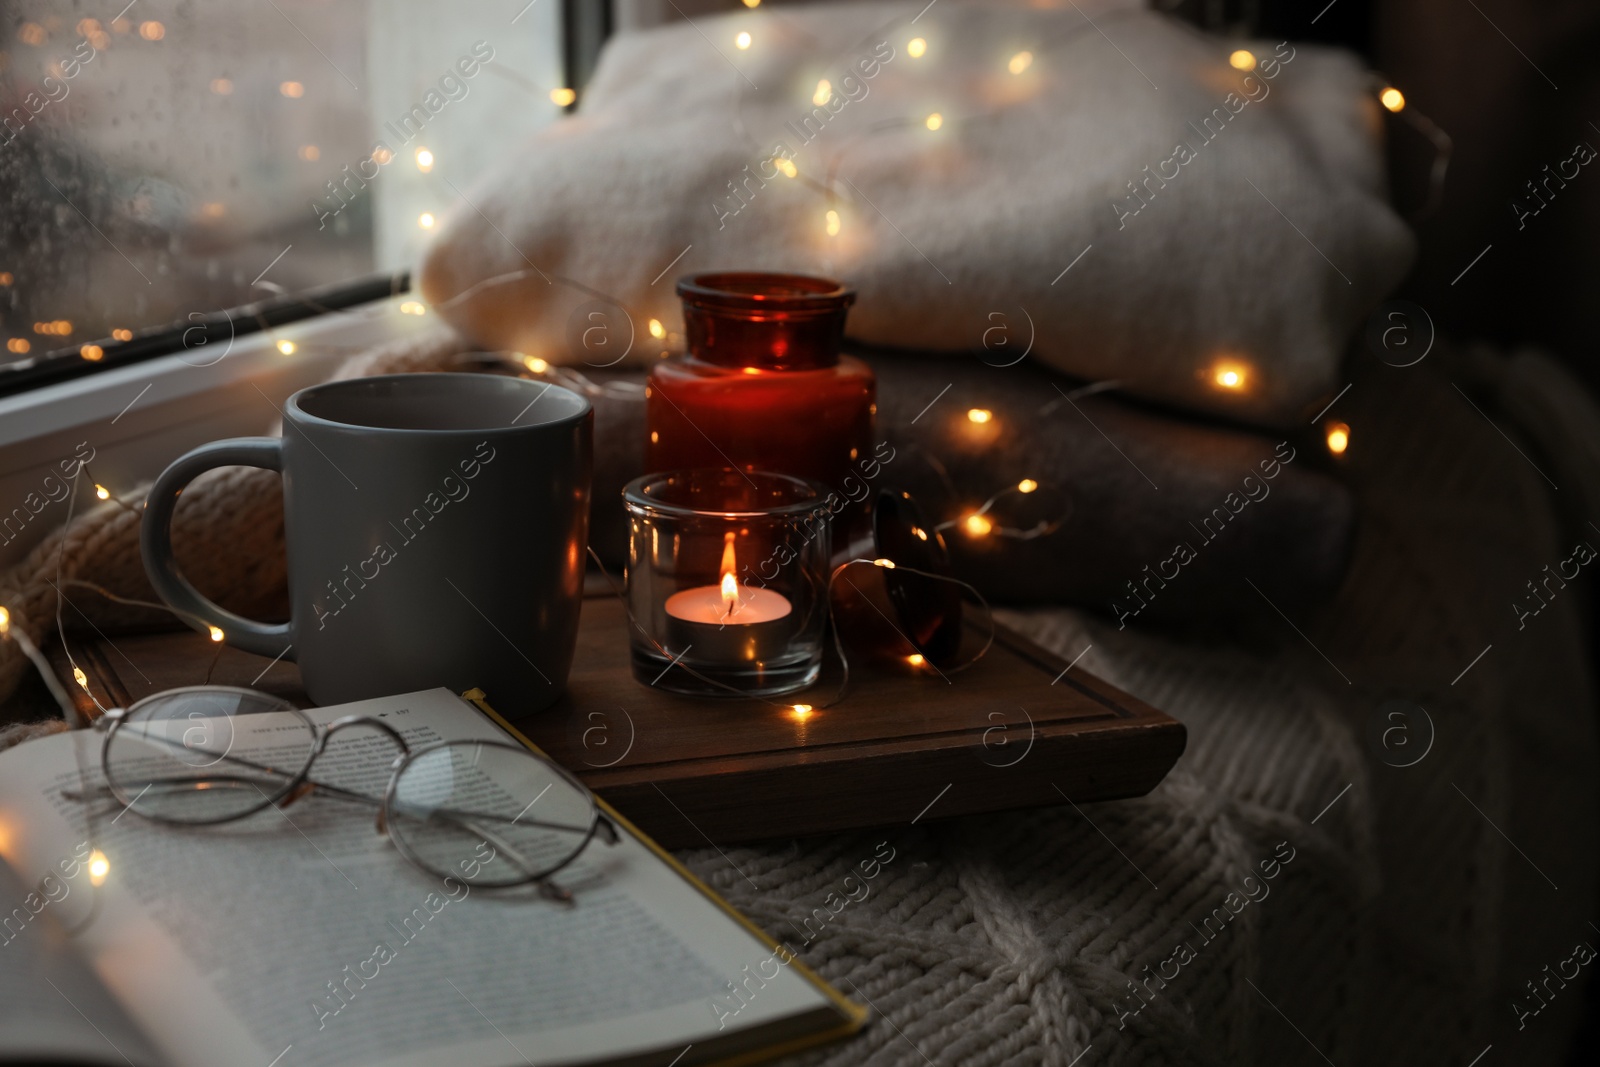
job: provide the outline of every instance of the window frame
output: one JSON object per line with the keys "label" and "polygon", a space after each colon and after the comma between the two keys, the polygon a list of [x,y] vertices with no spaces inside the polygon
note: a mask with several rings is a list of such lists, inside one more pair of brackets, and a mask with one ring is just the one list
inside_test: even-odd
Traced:
{"label": "window frame", "polygon": [[0,399],[48,385],[103,373],[181,352],[200,352],[206,345],[222,345],[279,326],[397,296],[410,291],[409,271],[391,275],[379,274],[285,296],[271,298],[209,314],[195,313],[186,321],[144,329],[125,342],[105,337],[91,343],[103,353],[93,362],[82,355],[82,345],[59,348],[0,365]]}
{"label": "window frame", "polygon": [[[140,328],[129,341],[106,338],[65,346],[0,364],[0,400],[66,381],[94,376],[212,344],[237,343],[241,337],[322,315],[404,295],[410,288],[409,270],[392,274],[382,273],[250,303],[209,314],[194,313],[186,321]],[[561,36],[559,53],[564,84],[580,92],[593,73],[601,50],[615,28],[614,0],[562,0],[558,17]],[[81,353],[95,347],[100,355],[91,361]],[[0,449],[9,443],[0,434]],[[577,103],[562,109],[570,113]]]}

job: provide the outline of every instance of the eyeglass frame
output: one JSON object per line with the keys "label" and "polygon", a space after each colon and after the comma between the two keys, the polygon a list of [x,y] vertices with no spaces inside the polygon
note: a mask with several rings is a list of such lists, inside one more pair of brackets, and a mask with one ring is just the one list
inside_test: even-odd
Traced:
{"label": "eyeglass frame", "polygon": [[[377,805],[376,828],[410,864],[432,876],[453,877],[420,858],[404,839],[391,832],[389,817],[401,773],[419,757],[444,748],[472,744],[505,750],[533,759],[589,800],[595,817],[572,852],[558,864],[519,881],[484,885],[481,889],[508,889],[537,884],[543,896],[571,904],[572,894],[551,881],[551,877],[575,861],[599,835],[607,845],[617,845],[621,835],[590,790],[571,773],[542,754],[521,745],[497,739],[441,740],[413,749],[394,726],[371,715],[347,715],[326,723],[316,723],[300,709],[290,705],[280,710],[291,712],[312,729],[313,743],[304,764],[283,789],[269,796],[263,792],[263,803],[223,817],[207,819],[175,819],[139,810],[114,778],[109,759],[110,746],[128,717],[149,701],[190,693],[223,693],[283,700],[258,690],[234,686],[204,685],[176,687],[148,695],[124,708],[108,708],[90,724],[95,732],[105,732],[101,747],[101,771],[107,791],[125,808],[148,820],[168,826],[208,826],[240,821],[276,805],[280,811],[300,798],[320,790],[330,795]],[[373,727],[398,744],[401,753],[391,761],[389,780],[381,799],[311,779],[309,773],[335,733],[354,726]],[[286,772],[223,753],[218,757],[276,775]],[[554,824],[528,823],[569,830]],[[517,851],[501,844],[509,852]]]}

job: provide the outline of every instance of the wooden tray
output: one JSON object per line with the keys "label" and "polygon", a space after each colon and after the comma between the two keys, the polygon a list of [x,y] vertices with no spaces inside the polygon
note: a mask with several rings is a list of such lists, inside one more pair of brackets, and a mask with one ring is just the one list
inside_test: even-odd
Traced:
{"label": "wooden tray", "polygon": [[[517,724],[528,737],[665,846],[675,848],[828,832],[1029,807],[1144,795],[1162,779],[1186,746],[1185,726],[1002,627],[988,656],[966,671],[947,676],[900,663],[854,672],[843,703],[805,716],[760,702],[681,697],[642,685],[630,673],[625,611],[616,598],[586,599],[569,692],[557,706]],[[214,644],[191,630],[74,643],[73,654],[101,703],[122,706],[162,689],[207,682],[258,688],[306,704],[296,667]],[[88,713],[95,713],[57,645],[56,668]],[[837,689],[826,673],[818,687],[790,699],[822,702]]]}

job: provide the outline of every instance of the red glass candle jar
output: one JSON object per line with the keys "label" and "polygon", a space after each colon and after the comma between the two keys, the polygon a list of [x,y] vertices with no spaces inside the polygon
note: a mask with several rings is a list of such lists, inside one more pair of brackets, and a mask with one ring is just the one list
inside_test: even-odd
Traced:
{"label": "red glass candle jar", "polygon": [[689,354],[656,364],[647,389],[647,470],[656,471],[719,467],[769,471],[810,479],[845,499],[856,496],[848,488],[861,482],[860,465],[872,463],[876,386],[874,373],[861,361],[838,352],[854,291],[827,279],[792,274],[734,272],[693,275],[680,280],[676,289],[683,301]]}

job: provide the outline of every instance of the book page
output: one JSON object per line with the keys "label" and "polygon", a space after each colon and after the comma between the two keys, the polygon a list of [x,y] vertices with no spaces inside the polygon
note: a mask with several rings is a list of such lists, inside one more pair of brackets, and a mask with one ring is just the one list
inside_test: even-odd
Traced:
{"label": "book page", "polygon": [[0,1017],[0,1062],[35,1062],[60,1059],[87,1064],[136,1064],[140,1067],[153,1067],[160,1062],[152,1046],[78,954],[57,915],[75,890],[65,871],[48,872],[33,886],[25,886],[6,862],[0,858]]}
{"label": "book page", "polygon": [[[109,860],[102,914],[81,942],[106,983],[174,1063],[351,1064],[415,1067],[438,1062],[441,1049],[461,1067],[563,1063],[667,1048],[672,1056],[698,1040],[828,1006],[826,997],[628,833],[614,847],[595,841],[558,879],[577,896],[571,908],[545,900],[529,889],[496,892],[432,876],[410,865],[375,827],[376,808],[316,795],[215,827],[172,827],[102,803],[92,842]],[[307,712],[317,722],[353,713],[382,716],[415,747],[440,739],[507,740],[501,730],[445,689]],[[70,841],[77,802],[60,795],[79,781],[65,734],[0,756],[0,776],[9,799],[25,788],[36,801],[27,817],[58,821],[52,837]],[[312,771],[315,779],[381,797],[397,748],[387,736],[365,729],[336,734]],[[252,728],[273,731],[274,715],[251,715]],[[25,860],[43,867],[52,858],[31,848]]]}

